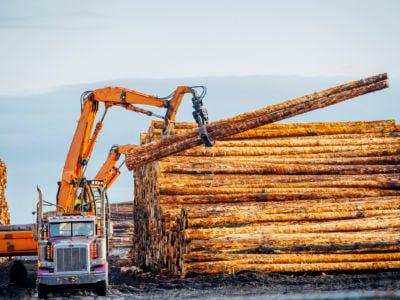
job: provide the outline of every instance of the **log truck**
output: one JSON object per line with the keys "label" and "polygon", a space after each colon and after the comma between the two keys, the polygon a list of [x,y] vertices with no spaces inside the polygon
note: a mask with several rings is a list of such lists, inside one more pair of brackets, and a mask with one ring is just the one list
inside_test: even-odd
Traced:
{"label": "log truck", "polygon": [[[120,172],[115,166],[120,156],[129,145],[114,147],[106,161],[93,180],[86,180],[85,171],[91,156],[95,144],[103,125],[104,119],[109,108],[113,106],[123,107],[128,110],[158,117],[164,120],[163,135],[172,135],[177,111],[184,95],[188,93],[192,95],[192,101],[194,110],[193,115],[199,127],[199,135],[206,146],[212,146],[206,130],[208,119],[207,111],[203,106],[203,99],[207,89],[202,86],[189,87],[185,86],[178,86],[176,90],[164,99],[121,87],[107,87],[85,92],[81,95],[81,114],[65,162],[56,198],[56,205],[43,200],[42,192],[38,186],[37,222],[33,227],[33,238],[24,236],[25,240],[19,240],[20,244],[12,236],[17,236],[13,229],[26,233],[30,230],[22,230],[27,227],[16,227],[10,226],[5,229],[4,239],[0,239],[0,255],[5,256],[22,255],[37,255],[37,290],[40,298],[46,298],[49,289],[59,286],[77,286],[90,285],[100,295],[105,295],[108,287],[108,240],[112,231],[110,220],[108,200],[106,191],[114,183]],[[159,107],[167,110],[164,117],[132,104],[141,104]],[[100,102],[104,103],[105,108],[103,114],[93,130],[93,127]],[[43,205],[53,205],[55,209],[55,216],[50,216],[43,213]],[[31,249],[33,244],[37,245],[36,250]]]}

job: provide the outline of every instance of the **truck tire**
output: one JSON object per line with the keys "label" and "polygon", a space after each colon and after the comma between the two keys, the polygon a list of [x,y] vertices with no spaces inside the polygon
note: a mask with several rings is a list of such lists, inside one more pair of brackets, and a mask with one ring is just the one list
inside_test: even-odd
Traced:
{"label": "truck tire", "polygon": [[97,283],[96,282],[95,291],[99,296],[106,296],[107,291],[108,287],[108,281],[106,280],[104,280]]}
{"label": "truck tire", "polygon": [[37,290],[38,292],[38,298],[43,299],[47,299],[48,291],[47,286],[42,284],[38,284]]}
{"label": "truck tire", "polygon": [[26,286],[27,280],[27,271],[22,261],[18,260],[15,260],[11,268],[10,267],[9,277],[11,283],[15,283],[18,287],[22,287]]}

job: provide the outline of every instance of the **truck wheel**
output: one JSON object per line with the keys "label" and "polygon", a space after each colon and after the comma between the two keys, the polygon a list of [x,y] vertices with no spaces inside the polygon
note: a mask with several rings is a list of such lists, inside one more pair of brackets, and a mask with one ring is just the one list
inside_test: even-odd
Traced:
{"label": "truck wheel", "polygon": [[11,283],[15,283],[17,286],[22,287],[26,286],[27,278],[27,271],[22,261],[19,260],[15,260],[11,268],[10,267],[10,272],[9,274]]}
{"label": "truck wheel", "polygon": [[107,291],[108,287],[108,281],[106,280],[104,280],[97,283],[96,282],[95,291],[99,296],[106,296]]}
{"label": "truck wheel", "polygon": [[48,290],[46,286],[42,284],[38,284],[37,290],[38,292],[38,298],[43,299],[47,299]]}

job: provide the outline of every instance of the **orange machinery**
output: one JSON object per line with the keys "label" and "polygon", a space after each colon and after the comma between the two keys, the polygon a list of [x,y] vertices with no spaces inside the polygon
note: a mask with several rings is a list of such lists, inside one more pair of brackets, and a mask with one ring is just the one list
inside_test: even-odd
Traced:
{"label": "orange machinery", "polygon": [[[57,212],[68,213],[76,213],[74,206],[74,202],[77,198],[84,202],[83,195],[90,193],[85,193],[85,188],[81,189],[84,179],[84,172],[91,155],[95,143],[102,128],[105,115],[111,106],[119,106],[132,111],[143,113],[150,116],[155,116],[164,119],[165,123],[164,128],[164,133],[167,134],[171,133],[178,108],[184,95],[188,93],[192,94],[193,107],[195,108],[194,117],[199,120],[199,126],[207,122],[207,115],[206,110],[202,108],[202,100],[205,94],[205,87],[194,87],[180,86],[169,96],[164,98],[160,98],[124,88],[116,87],[108,87],[84,93],[82,97],[83,103],[81,117],[79,121],[66,159],[57,197]],[[150,111],[135,106],[132,104],[141,104],[159,107],[168,109],[164,117],[157,115]],[[94,121],[98,108],[99,102],[103,102],[105,106],[104,113],[92,134]],[[86,211],[93,214],[95,210],[94,203],[87,199],[90,206]],[[196,91],[197,88],[201,88],[202,92],[199,96]],[[199,114],[201,118],[196,118]]]}
{"label": "orange machinery", "polygon": [[33,238],[33,225],[4,225],[0,226],[0,256],[27,256],[36,255],[37,251],[37,242]]}
{"label": "orange machinery", "polygon": [[[57,195],[56,211],[66,214],[79,212],[74,205],[75,199],[87,194],[90,187],[86,187],[84,173],[96,141],[103,126],[104,119],[109,108],[113,106],[119,106],[131,111],[138,112],[151,116],[155,116],[163,119],[165,123],[163,131],[165,135],[172,133],[177,111],[184,95],[188,93],[192,94],[192,99],[194,111],[193,115],[199,126],[199,132],[204,142],[208,146],[212,145],[205,131],[205,125],[208,121],[207,111],[202,106],[202,100],[207,90],[202,86],[189,87],[185,86],[178,86],[176,90],[165,98],[161,98],[145,94],[129,89],[118,87],[107,87],[83,93],[81,99],[81,114],[66,159]],[[7,225],[0,227],[0,256],[37,255],[37,243],[34,239],[33,225]],[[103,166],[96,175],[95,180],[103,180],[108,189],[119,176],[119,169],[114,166],[128,145],[113,149]],[[168,109],[164,117],[157,115],[150,111],[135,106],[132,104],[142,104]],[[104,102],[105,108],[103,115],[93,131],[93,127],[100,102]],[[95,201],[86,200],[89,205],[85,210],[87,215],[95,215]],[[199,88],[203,90],[199,95],[195,89]]]}

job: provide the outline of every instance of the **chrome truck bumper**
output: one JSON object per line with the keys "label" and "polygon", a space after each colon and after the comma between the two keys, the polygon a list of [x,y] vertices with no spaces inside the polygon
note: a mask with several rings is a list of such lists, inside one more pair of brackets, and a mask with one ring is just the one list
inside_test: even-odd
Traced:
{"label": "chrome truck bumper", "polygon": [[71,285],[90,284],[106,280],[108,280],[108,272],[100,272],[102,273],[79,274],[55,274],[37,275],[37,284],[41,284],[50,286],[59,285]]}

